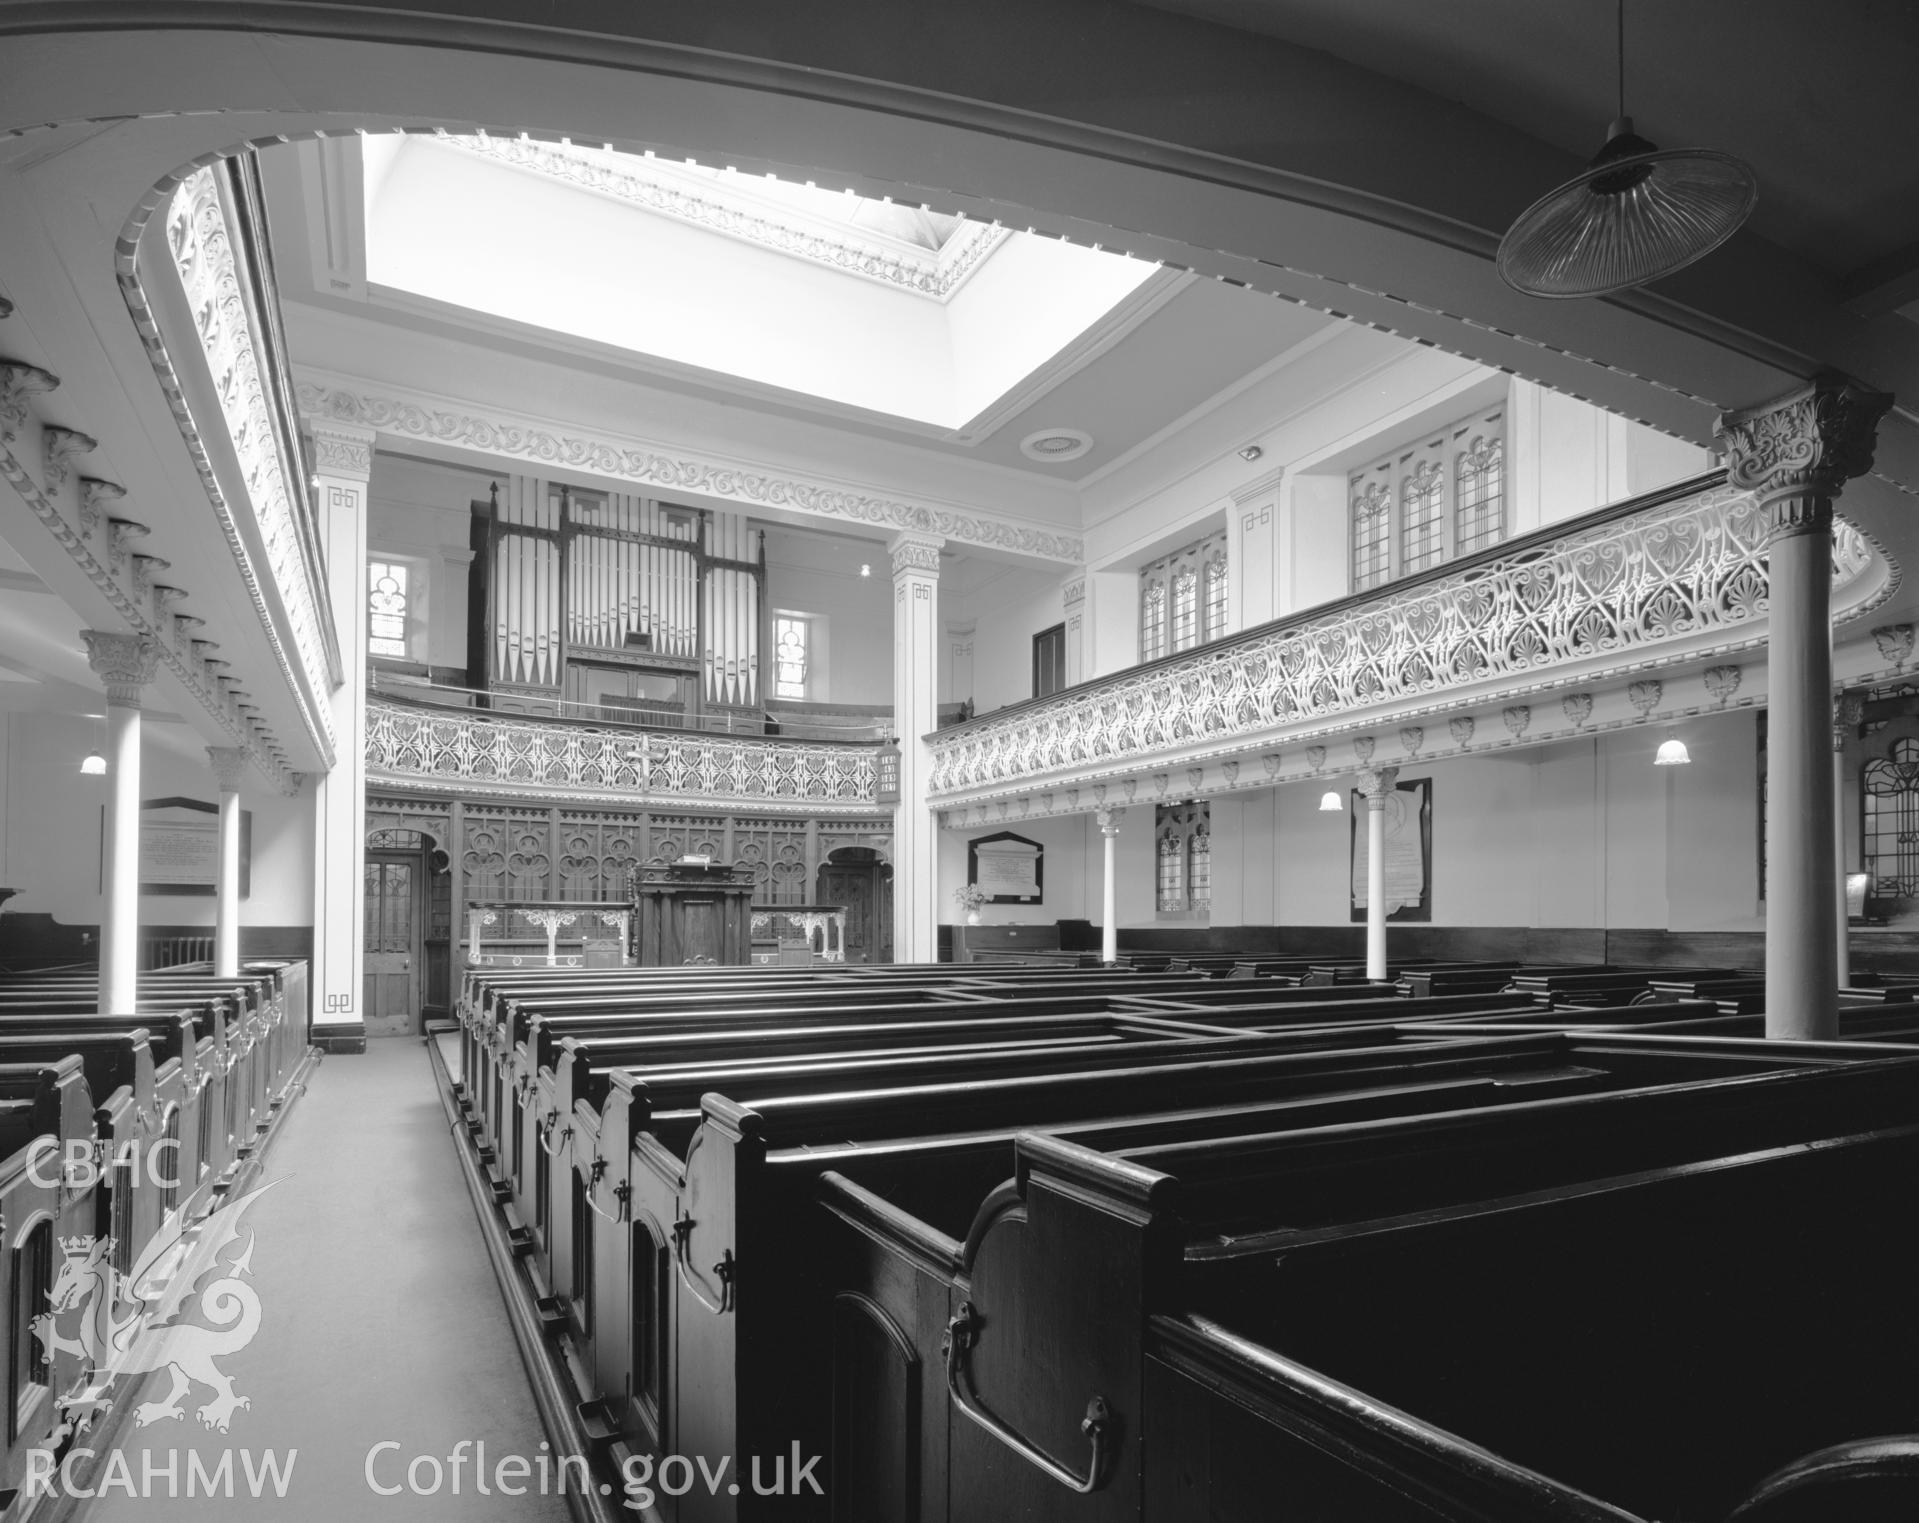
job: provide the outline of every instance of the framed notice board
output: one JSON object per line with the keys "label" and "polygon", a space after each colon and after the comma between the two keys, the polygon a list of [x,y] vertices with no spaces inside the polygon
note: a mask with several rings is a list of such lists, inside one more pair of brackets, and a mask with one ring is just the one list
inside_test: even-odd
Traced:
{"label": "framed notice board", "polygon": [[[1430,922],[1432,918],[1431,826],[1432,818],[1432,786],[1430,778],[1399,783],[1385,801],[1385,881],[1388,922]],[[1356,923],[1366,921],[1368,905],[1368,805],[1363,795],[1356,789],[1351,791],[1350,920]]]}

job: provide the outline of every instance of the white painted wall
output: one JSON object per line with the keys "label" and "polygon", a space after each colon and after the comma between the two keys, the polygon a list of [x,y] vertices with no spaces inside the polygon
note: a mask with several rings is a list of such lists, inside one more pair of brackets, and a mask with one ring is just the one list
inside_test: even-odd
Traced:
{"label": "white painted wall", "polygon": [[[890,563],[884,545],[847,539],[768,530],[766,537],[769,605],[775,610],[799,612],[825,622],[822,689],[808,701],[888,706],[893,702],[893,594]],[[871,567],[868,576],[860,576],[861,564]]]}
{"label": "white painted wall", "polygon": [[506,477],[376,452],[369,484],[368,525],[369,559],[401,558],[420,568],[428,577],[424,606],[418,615],[425,623],[423,644],[413,658],[437,666],[464,669],[467,661],[468,573],[471,558],[471,502],[487,500],[490,483]]}
{"label": "white painted wall", "polygon": [[[16,713],[5,716],[4,807],[4,856],[0,858],[0,882],[20,890],[8,910],[48,914],[66,924],[98,924],[104,911],[99,888],[102,817],[109,778],[79,776],[79,759],[101,745],[102,721],[67,715]],[[241,925],[312,925],[312,790],[290,799],[273,792],[250,770],[241,788],[242,807],[252,813],[251,893],[241,904]],[[184,725],[149,720],[143,727],[141,798],[181,796],[217,804],[218,788],[205,759],[205,743]],[[212,896],[142,895],[139,912],[143,924],[212,925],[215,916]]]}
{"label": "white painted wall", "polygon": [[964,911],[953,895],[966,881],[968,841],[1008,831],[1040,843],[1044,849],[1042,890],[1044,898],[1041,905],[986,905],[981,908],[982,923],[1051,925],[1061,919],[1099,920],[1102,888],[1101,836],[1090,815],[1032,821],[1015,819],[962,831],[939,831],[938,916],[943,923],[963,921]]}
{"label": "white painted wall", "polygon": [[[1655,768],[1651,761],[1665,728],[1636,727],[1540,748],[1507,750],[1402,768],[1400,780],[1432,779],[1434,925],[1701,930],[1762,930],[1757,875],[1756,721],[1749,710],[1686,721],[1676,729],[1694,757],[1689,767]],[[1328,788],[1346,795],[1351,778],[1343,776],[1212,798],[1213,925],[1350,925],[1348,885],[1351,815],[1319,811],[1320,797]],[[1123,818],[1119,852],[1119,924],[1126,929],[1189,922],[1158,921],[1153,904],[1152,805],[1133,805]],[[1063,832],[1065,842],[1083,838],[1076,881],[1084,884],[1086,918],[1100,918],[1101,838],[1089,815],[1069,820],[1005,825],[1038,839],[1040,830]],[[963,882],[965,837],[982,829],[943,832],[942,873]],[[1047,873],[1067,874],[1070,848],[1049,852]],[[953,919],[950,885],[943,876],[941,913]],[[950,868],[955,841],[960,866]]]}

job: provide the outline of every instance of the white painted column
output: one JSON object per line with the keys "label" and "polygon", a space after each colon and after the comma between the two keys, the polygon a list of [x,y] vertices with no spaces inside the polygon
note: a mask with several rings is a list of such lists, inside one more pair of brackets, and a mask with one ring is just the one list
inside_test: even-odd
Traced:
{"label": "white painted column", "polygon": [[364,1034],[362,1000],[364,949],[363,919],[366,672],[366,496],[374,442],[373,430],[328,419],[309,419],[317,483],[318,525],[324,547],[330,599],[341,658],[342,682],[331,698],[337,753],[331,772],[316,778],[314,928],[311,1005],[314,1039],[355,1051]]}
{"label": "white painted column", "polygon": [[248,762],[247,754],[242,748],[207,747],[207,755],[219,789],[218,843],[214,969],[216,977],[229,978],[239,975],[240,785]]}
{"label": "white painted column", "polygon": [[901,757],[901,799],[896,811],[894,839],[894,959],[900,963],[937,961],[937,822],[928,801],[932,749],[923,738],[936,729],[940,624],[938,616],[939,553],[943,540],[936,536],[907,532],[896,535],[890,544],[895,591],[894,711]]}
{"label": "white painted column", "polygon": [[1831,1039],[1838,1034],[1836,938],[1833,933],[1835,809],[1833,786],[1830,627],[1831,533],[1834,500],[1845,481],[1870,467],[1877,422],[1892,398],[1865,392],[1842,380],[1822,379],[1775,403],[1720,419],[1719,435],[1732,485],[1752,492],[1769,519],[1769,552],[1766,1032],[1772,1038]]}
{"label": "white painted column", "polygon": [[1123,807],[1097,811],[1096,818],[1103,837],[1103,873],[1101,955],[1102,962],[1109,965],[1117,962],[1117,842],[1120,818],[1125,812]]}
{"label": "white painted column", "polygon": [[101,1014],[130,1014],[136,1010],[139,946],[139,851],[142,719],[142,692],[155,674],[159,650],[147,636],[82,630],[91,668],[105,683],[107,740],[108,788],[104,846],[105,888],[100,941],[98,1008]]}
{"label": "white painted column", "polygon": [[1087,576],[1081,571],[1065,581],[1061,588],[1064,634],[1064,686],[1071,687],[1089,679],[1092,668],[1086,652]]}
{"label": "white painted column", "polygon": [[1848,828],[1845,812],[1845,746],[1851,732],[1860,724],[1863,714],[1863,695],[1842,693],[1835,698],[1832,736],[1834,817],[1835,823],[1833,836],[1836,896],[1836,962],[1837,988],[1850,988],[1850,926],[1846,890]]}
{"label": "white painted column", "polygon": [[1367,807],[1368,885],[1366,950],[1368,980],[1383,981],[1387,975],[1385,861],[1385,809],[1387,800],[1397,788],[1398,767],[1389,767],[1365,771],[1359,774],[1359,786]]}

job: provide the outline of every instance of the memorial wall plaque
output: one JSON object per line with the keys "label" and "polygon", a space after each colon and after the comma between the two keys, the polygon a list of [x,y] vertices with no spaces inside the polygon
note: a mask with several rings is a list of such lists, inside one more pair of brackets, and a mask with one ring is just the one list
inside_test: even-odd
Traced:
{"label": "memorial wall plaque", "polygon": [[1007,832],[968,841],[968,882],[983,889],[990,903],[1037,904],[1043,901],[1043,848],[1038,842]]}
{"label": "memorial wall plaque", "polygon": [[[213,896],[217,890],[218,866],[218,804],[181,797],[148,800],[142,804],[139,849],[139,877],[141,894]],[[250,894],[250,811],[240,811],[239,894],[243,900]],[[104,807],[101,814],[104,842]]]}
{"label": "memorial wall plaque", "polygon": [[[1388,921],[1431,921],[1431,778],[1399,783],[1385,801],[1385,897]],[[1357,790],[1351,792],[1351,921],[1364,921],[1368,916],[1368,848],[1367,801]]]}

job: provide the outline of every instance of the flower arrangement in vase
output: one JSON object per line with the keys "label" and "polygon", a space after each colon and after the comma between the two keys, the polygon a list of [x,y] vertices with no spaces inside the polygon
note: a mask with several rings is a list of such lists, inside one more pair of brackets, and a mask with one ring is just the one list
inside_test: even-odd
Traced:
{"label": "flower arrangement in vase", "polygon": [[966,924],[975,925],[980,923],[980,909],[988,897],[984,890],[976,883],[968,883],[955,888],[954,897],[966,912]]}

